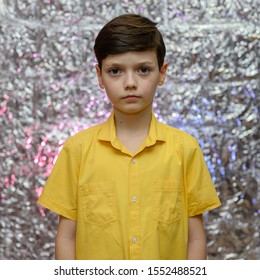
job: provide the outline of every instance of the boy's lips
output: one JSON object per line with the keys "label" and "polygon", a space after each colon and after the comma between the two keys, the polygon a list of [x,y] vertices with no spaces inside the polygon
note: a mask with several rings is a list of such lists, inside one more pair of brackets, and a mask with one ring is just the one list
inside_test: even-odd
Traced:
{"label": "boy's lips", "polygon": [[128,95],[122,98],[125,99],[133,99],[140,98],[140,96],[134,95]]}

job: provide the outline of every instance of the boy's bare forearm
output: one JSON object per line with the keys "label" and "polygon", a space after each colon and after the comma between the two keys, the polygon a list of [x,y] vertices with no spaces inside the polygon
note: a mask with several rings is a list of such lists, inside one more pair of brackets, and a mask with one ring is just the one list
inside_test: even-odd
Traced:
{"label": "boy's bare forearm", "polygon": [[75,260],[76,256],[75,251],[76,253],[75,239],[62,238],[57,237],[56,239],[55,250],[55,259],[58,260]]}
{"label": "boy's bare forearm", "polygon": [[204,230],[203,219],[202,215],[197,215],[199,216],[190,217],[189,220],[189,233],[188,240],[187,255],[187,259],[190,260],[203,260],[207,259],[207,248],[205,231]]}
{"label": "boy's bare forearm", "polygon": [[70,220],[64,217],[60,216],[58,229],[56,237],[55,248],[55,259],[58,260],[72,260],[76,259],[76,221]]}
{"label": "boy's bare forearm", "polygon": [[207,257],[206,242],[203,240],[198,240],[190,242],[188,244],[187,259],[190,260],[203,260],[207,259]]}

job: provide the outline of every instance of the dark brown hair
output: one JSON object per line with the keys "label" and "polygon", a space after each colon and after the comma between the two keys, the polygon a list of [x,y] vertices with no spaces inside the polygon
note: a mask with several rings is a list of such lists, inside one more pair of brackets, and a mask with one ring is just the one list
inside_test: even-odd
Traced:
{"label": "dark brown hair", "polygon": [[115,18],[109,22],[102,28],[97,36],[95,41],[94,50],[100,68],[100,70],[102,66],[102,62],[108,55],[113,54],[118,54],[123,53],[129,51],[145,51],[150,49],[154,49],[157,55],[159,70],[163,65],[166,50],[164,42],[161,34],[157,28],[156,23],[145,17],[139,15],[131,14],[126,14]]}

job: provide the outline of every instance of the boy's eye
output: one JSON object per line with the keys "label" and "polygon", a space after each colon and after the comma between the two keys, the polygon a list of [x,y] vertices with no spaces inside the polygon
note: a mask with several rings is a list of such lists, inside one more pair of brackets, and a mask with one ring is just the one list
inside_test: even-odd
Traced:
{"label": "boy's eye", "polygon": [[151,71],[151,69],[147,67],[144,66],[139,68],[139,72],[142,72],[140,73],[145,74]]}
{"label": "boy's eye", "polygon": [[116,75],[120,73],[120,70],[117,68],[111,68],[111,70],[110,68],[108,72],[113,75]]}

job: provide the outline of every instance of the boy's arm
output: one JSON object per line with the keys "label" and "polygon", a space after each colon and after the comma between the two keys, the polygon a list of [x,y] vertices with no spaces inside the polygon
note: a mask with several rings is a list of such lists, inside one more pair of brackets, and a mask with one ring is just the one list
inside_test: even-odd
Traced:
{"label": "boy's arm", "polygon": [[56,237],[55,248],[55,259],[58,260],[75,260],[76,256],[76,221],[68,219],[60,215],[58,229]]}
{"label": "boy's arm", "polygon": [[188,222],[188,238],[187,259],[190,260],[205,260],[207,257],[207,248],[206,237],[203,222],[203,217],[201,213],[200,215],[189,217]]}

